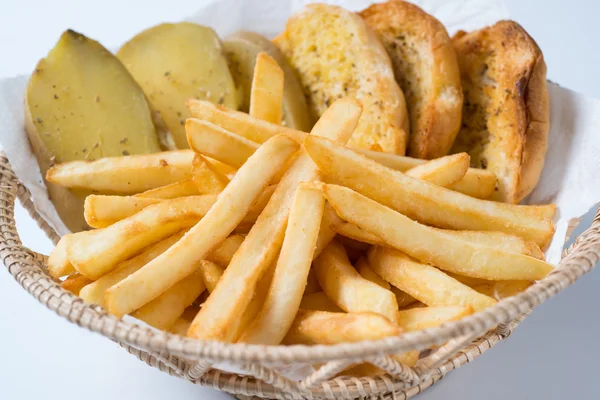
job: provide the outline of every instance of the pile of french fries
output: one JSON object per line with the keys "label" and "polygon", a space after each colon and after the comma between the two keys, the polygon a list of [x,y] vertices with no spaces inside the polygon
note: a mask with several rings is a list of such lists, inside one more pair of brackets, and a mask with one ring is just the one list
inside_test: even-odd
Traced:
{"label": "pile of french fries", "polygon": [[[48,267],[53,277],[64,278],[63,287],[119,317],[129,314],[153,327],[199,339],[262,344],[329,344],[375,339],[436,326],[493,306],[498,300],[518,293],[553,270],[542,252],[553,236],[554,205],[528,206],[504,204],[485,200],[494,190],[496,177],[488,171],[469,168],[469,155],[461,153],[429,161],[345,147],[363,110],[356,100],[345,97],[333,103],[309,134],[280,126],[283,74],[275,61],[262,52],[256,62],[249,115],[203,101],[188,100],[191,116],[185,127],[191,150],[59,164],[48,170],[47,180],[62,186],[115,194],[93,194],[85,199],[85,219],[95,229],[63,236],[49,258]],[[414,366],[419,354],[396,355],[403,363]]]}

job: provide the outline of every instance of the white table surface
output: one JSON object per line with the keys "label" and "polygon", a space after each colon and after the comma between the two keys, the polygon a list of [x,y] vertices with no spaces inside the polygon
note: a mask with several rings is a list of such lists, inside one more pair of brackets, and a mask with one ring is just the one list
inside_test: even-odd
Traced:
{"label": "white table surface", "polygon": [[[0,266],[0,399],[44,399],[82,400],[138,398],[153,399],[171,398],[186,399],[230,399],[227,395],[187,383],[148,367],[108,340],[70,324],[46,309],[27,293]],[[422,400],[461,399],[557,399],[568,398],[591,399],[600,397],[600,386],[596,382],[595,363],[600,355],[600,325],[597,308],[600,303],[600,273],[596,271],[541,307],[518,328],[514,335],[473,363],[455,372],[421,396]],[[0,78],[30,72],[39,58],[44,57],[64,29],[72,28],[93,37],[107,46],[114,46],[146,27],[158,22],[179,19],[195,10],[203,0],[107,0],[91,2],[74,0],[1,0],[0,12]],[[600,24],[597,19],[600,3],[594,0],[508,0],[507,5],[513,18],[522,24],[538,42],[546,57],[549,80],[600,99],[600,79],[597,75],[600,59],[597,40],[600,35]],[[27,246],[47,254],[51,248],[48,241],[20,207],[17,212],[19,231]]]}

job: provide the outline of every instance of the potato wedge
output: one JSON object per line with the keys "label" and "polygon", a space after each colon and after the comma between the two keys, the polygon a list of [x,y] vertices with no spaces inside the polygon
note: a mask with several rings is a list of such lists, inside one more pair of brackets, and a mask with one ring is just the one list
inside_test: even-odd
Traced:
{"label": "potato wedge", "polygon": [[136,155],[117,157],[108,157],[93,161],[74,161],[55,165],[47,171],[46,178],[49,182],[65,187],[86,189],[103,192],[114,192],[124,194],[134,194],[166,185],[192,177],[191,167],[194,155],[189,149],[181,151],[172,151],[143,155]]}
{"label": "potato wedge", "polygon": [[397,316],[398,305],[395,297],[392,292],[362,277],[350,263],[342,246],[338,242],[332,241],[315,261],[313,266],[320,284],[327,296],[339,307],[348,312],[372,312],[383,316],[395,323]]}
{"label": "potato wedge", "polygon": [[274,59],[264,52],[261,52],[257,54],[251,89],[249,114],[257,118],[273,123],[280,124],[282,120],[282,104],[284,81],[284,76],[282,70]]}
{"label": "potato wedge", "polygon": [[398,325],[405,331],[415,331],[435,327],[445,323],[458,320],[474,313],[473,307],[469,306],[450,306],[446,307],[420,307],[398,311]]}
{"label": "potato wedge", "polygon": [[[63,33],[55,46],[46,57],[39,62],[29,81],[25,95],[25,120],[27,133],[43,177],[54,164],[78,160],[89,160],[126,154],[142,154],[162,151],[150,107],[142,90],[119,60],[97,42],[71,30]],[[85,193],[68,190],[47,181],[48,192],[62,220],[71,231],[75,232],[87,229],[82,212]]]}
{"label": "potato wedge", "polygon": [[237,91],[240,98],[240,111],[249,112],[251,84],[257,56],[261,52],[265,52],[275,60],[283,71],[284,79],[282,107],[283,111],[283,121],[276,122],[304,132],[309,132],[313,125],[300,84],[297,78],[295,70],[291,67],[283,54],[270,40],[254,32],[240,31],[226,38],[223,44],[232,74],[236,83]]}
{"label": "potato wedge", "polygon": [[261,310],[240,339],[240,342],[260,344],[279,344],[290,327],[298,310],[306,284],[320,227],[325,202],[322,192],[317,188],[300,184],[296,192],[294,200],[290,210],[289,218],[281,251],[277,262],[273,279]]}
{"label": "potato wedge", "polygon": [[[382,238],[390,246],[396,248],[415,258],[448,271],[478,278],[493,280],[538,280],[543,278],[554,269],[552,265],[538,259],[520,254],[503,251],[496,248],[467,241],[421,224],[350,189],[341,186],[321,184],[326,198],[341,218],[357,225],[363,229]],[[372,268],[379,273],[369,261]]]}
{"label": "potato wedge", "polygon": [[[229,235],[242,220],[252,205],[264,190],[278,169],[285,165],[298,149],[298,144],[285,136],[277,136],[263,145],[243,166],[203,218],[179,241],[164,253],[124,280],[107,291],[107,302],[112,314],[124,315],[148,303],[192,272],[206,255]],[[216,289],[204,305],[199,315],[204,311],[220,285]],[[225,274],[231,269],[230,265]]]}
{"label": "potato wedge", "polygon": [[47,261],[48,271],[53,278],[58,278],[72,274],[76,272],[75,269],[69,260],[67,252],[68,242],[70,240],[71,234],[67,234],[62,237],[61,238],[49,256]]}
{"label": "potato wedge", "polygon": [[206,288],[200,271],[196,270],[155,299],[131,314],[135,318],[139,319],[158,329],[167,330],[171,328],[183,313]]}
{"label": "potato wedge", "polygon": [[203,194],[198,189],[192,178],[188,178],[180,181],[136,194],[136,197],[160,199],[171,199],[181,197],[193,196]]}
{"label": "potato wedge", "polygon": [[367,195],[371,198],[395,209],[411,218],[427,224],[445,228],[473,230],[498,231],[520,236],[528,240],[532,240],[542,248],[548,244],[554,232],[553,222],[532,216],[511,205],[476,199],[406,175],[400,172],[389,169],[361,155],[350,149],[323,138],[308,136],[304,142],[305,148],[327,178]]}
{"label": "potato wedge", "polygon": [[138,34],[120,48],[117,55],[145,92],[154,108],[160,113],[178,148],[188,148],[184,127],[185,119],[189,117],[184,102],[190,98],[203,99],[237,109],[238,101],[234,82],[229,70],[218,36],[211,28],[187,22],[175,23],[177,24],[166,23],[155,26]]}
{"label": "potato wedge", "polygon": [[65,290],[69,291],[75,295],[79,295],[82,288],[89,284],[93,282],[93,281],[86,277],[80,274],[75,272],[67,277],[60,285]]}
{"label": "potato wedge", "polygon": [[284,344],[305,344],[309,345],[316,344],[332,344],[380,339],[386,337],[400,335],[402,330],[384,317],[375,313],[365,312],[343,313],[336,313],[323,311],[305,310],[300,309],[291,327],[283,341]]}
{"label": "potato wedge", "polygon": [[229,182],[227,176],[216,170],[206,158],[200,154],[195,154],[192,165],[192,179],[198,190],[200,192],[204,194],[217,194],[223,191]]}
{"label": "potato wedge", "polygon": [[328,298],[324,292],[320,291],[307,294],[305,294],[302,299],[300,305],[300,309],[320,311],[336,312],[343,313],[344,311],[340,308],[332,301]]}
{"label": "potato wedge", "polygon": [[[281,247],[291,205],[297,187],[300,182],[316,180],[319,176],[318,169],[303,151],[291,165],[278,185],[270,200],[223,275],[222,281],[208,299],[190,328],[190,337],[232,341],[232,330],[228,328],[245,309],[252,295],[257,282],[268,266],[272,263]],[[352,134],[360,117],[361,107],[354,99],[342,99],[335,102],[317,123],[311,132],[312,135],[323,135],[344,143]],[[232,297],[232,287],[236,289]]]}
{"label": "potato wedge", "polygon": [[215,200],[213,195],[197,196],[167,200],[147,207],[133,215],[105,228],[86,232],[80,232],[71,236],[68,242],[67,251],[68,258],[78,272],[92,279],[96,279],[115,268],[118,263],[135,255],[145,248],[185,228],[193,225],[210,210]]}
{"label": "potato wedge", "polygon": [[477,312],[496,304],[495,300],[476,291],[454,279],[438,269],[429,265],[420,262],[395,249],[375,246],[368,253],[369,264],[374,271],[384,279],[425,304],[429,306],[472,306]]}
{"label": "potato wedge", "polygon": [[412,168],[406,171],[406,175],[419,179],[430,182],[443,187],[450,187],[463,179],[469,169],[470,158],[467,153],[459,153],[432,160]]}

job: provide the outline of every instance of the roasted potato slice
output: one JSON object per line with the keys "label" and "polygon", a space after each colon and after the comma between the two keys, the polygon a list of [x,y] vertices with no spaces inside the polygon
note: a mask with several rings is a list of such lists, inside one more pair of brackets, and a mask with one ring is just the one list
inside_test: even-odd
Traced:
{"label": "roasted potato slice", "polygon": [[249,111],[251,87],[256,59],[260,52],[265,52],[275,60],[284,72],[283,113],[283,125],[306,132],[312,128],[313,122],[309,114],[305,98],[295,72],[276,45],[261,35],[253,32],[240,31],[225,39],[223,44],[228,60],[231,72],[235,81],[240,101],[240,109],[245,112]]}
{"label": "roasted potato slice", "polygon": [[131,73],[146,93],[152,106],[160,113],[178,148],[188,148],[185,132],[185,121],[189,116],[184,102],[189,98],[204,99],[236,109],[238,104],[235,85],[224,56],[221,44],[215,32],[210,28],[192,23],[185,22],[174,24],[161,24],[141,32],[124,45],[118,51],[117,56]]}
{"label": "roasted potato slice", "polygon": [[[25,96],[25,113],[26,129],[43,176],[53,164],[77,160],[91,160],[103,157],[156,152],[161,150],[150,107],[142,90],[121,63],[99,43],[71,30],[63,33],[55,47],[38,64],[30,79]],[[69,229],[75,232],[88,228],[83,216],[83,201],[86,195],[81,191],[74,191],[46,182],[50,196],[62,220]]]}

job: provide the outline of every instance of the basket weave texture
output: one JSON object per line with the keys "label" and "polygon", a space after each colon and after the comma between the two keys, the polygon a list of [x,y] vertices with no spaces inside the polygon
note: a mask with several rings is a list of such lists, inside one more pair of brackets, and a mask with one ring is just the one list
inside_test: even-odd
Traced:
{"label": "basket weave texture", "polygon": [[[432,385],[449,372],[471,361],[510,335],[513,330],[533,309],[571,284],[594,267],[600,256],[600,213],[596,214],[592,224],[565,252],[557,269],[519,295],[501,301],[493,307],[464,319],[435,328],[374,341],[323,346],[266,346],[200,341],[152,329],[113,317],[97,306],[84,303],[81,299],[62,289],[47,272],[46,257],[23,246],[17,232],[14,217],[14,206],[17,198],[48,237],[56,243],[59,237],[46,221],[36,212],[28,190],[18,180],[5,156],[0,153],[0,257],[10,273],[24,289],[57,314],[78,325],[117,342],[130,353],[149,365],[191,382],[235,394],[243,398],[255,396],[280,399],[351,399],[355,398],[408,399]],[[307,363],[321,365],[313,374],[299,382],[285,378],[268,365]],[[335,376],[348,367],[361,361],[367,361],[387,371],[387,375],[359,378]],[[439,346],[413,368],[406,367],[387,355],[414,350],[425,350],[434,346]],[[224,362],[234,365],[247,372],[243,375],[225,372],[210,367],[215,364]]]}

